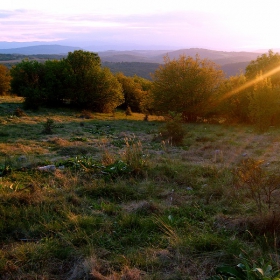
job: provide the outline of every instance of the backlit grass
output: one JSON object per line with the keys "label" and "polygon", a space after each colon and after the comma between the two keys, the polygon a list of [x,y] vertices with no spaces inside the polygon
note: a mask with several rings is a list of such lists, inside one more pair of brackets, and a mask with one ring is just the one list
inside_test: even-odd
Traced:
{"label": "backlit grass", "polygon": [[[250,127],[204,124],[185,124],[186,135],[182,144],[175,146],[161,138],[159,133],[164,121],[156,116],[149,117],[149,121],[143,121],[145,115],[137,114],[126,116],[125,112],[118,111],[114,114],[92,114],[90,118],[81,118],[81,112],[65,109],[50,110],[43,108],[36,112],[28,111],[21,117],[14,116],[13,112],[22,106],[20,98],[0,97],[0,279],[205,279],[214,274],[215,267],[222,265],[235,265],[239,262],[237,256],[244,250],[255,260],[263,259],[277,269],[278,265],[279,209],[279,188],[271,195],[271,210],[263,199],[261,214],[251,194],[235,185],[234,169],[249,157],[262,161],[261,168],[277,174],[279,166],[279,131],[273,128],[266,134],[255,134]],[[43,133],[44,125],[49,117],[54,121],[51,134]],[[48,172],[41,172],[38,167],[53,165],[55,170]]]}

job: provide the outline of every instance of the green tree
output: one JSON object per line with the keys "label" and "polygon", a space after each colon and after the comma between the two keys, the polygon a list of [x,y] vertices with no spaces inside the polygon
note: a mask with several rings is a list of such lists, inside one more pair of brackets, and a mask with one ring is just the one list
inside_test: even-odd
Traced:
{"label": "green tree", "polygon": [[42,103],[43,97],[43,93],[42,86],[44,71],[44,65],[36,61],[32,61],[24,60],[11,68],[10,72],[12,77],[11,84],[11,89],[12,93],[21,96],[25,97],[25,106],[29,108],[37,109]]}
{"label": "green tree", "polygon": [[123,102],[123,95],[121,86],[108,68],[102,68],[99,56],[95,53],[83,51],[73,51],[75,52],[70,52],[65,60],[68,65],[70,70],[68,87],[69,97],[74,106],[81,108],[102,112],[108,112],[112,111]]}
{"label": "green tree", "polygon": [[0,95],[4,95],[8,93],[10,89],[10,86],[11,78],[9,69],[5,66],[1,64],[0,65]]}
{"label": "green tree", "polygon": [[85,106],[86,108],[91,109],[95,111],[107,113],[105,112],[113,112],[115,108],[122,104],[124,102],[124,98],[121,84],[120,84],[115,76],[111,72],[108,68],[104,68],[98,67],[94,69],[92,75],[89,75],[87,81],[87,88],[89,95],[87,95],[87,102]]}
{"label": "green tree", "polygon": [[268,74],[271,79],[272,86],[280,86],[280,54],[276,53],[269,49],[268,54],[263,54],[260,56],[255,60],[251,61],[249,65],[246,67],[245,74],[247,80],[254,80],[261,71],[264,76]]}
{"label": "green tree", "polygon": [[69,99],[69,85],[71,84],[70,69],[69,65],[67,64],[65,60],[47,60],[44,65],[44,72],[42,84],[42,89],[44,93],[45,104],[52,107],[62,105],[65,99]]}
{"label": "green tree", "polygon": [[169,110],[182,114],[184,120],[190,122],[197,121],[198,117],[203,117],[208,111],[215,98],[215,94],[223,77],[223,72],[212,62],[206,59],[202,60],[197,55],[195,59],[191,57],[182,56],[177,60],[171,60],[167,55],[164,60],[165,64],[156,70],[153,77],[153,86],[152,90],[153,102],[153,106],[158,113],[163,114],[167,114]]}
{"label": "green tree", "polygon": [[278,87],[273,87],[270,78],[262,78],[262,72],[257,77],[258,82],[255,84],[254,89],[250,96],[249,112],[252,120],[256,127],[259,132],[265,132],[269,127],[272,123],[273,118],[276,113],[279,112],[280,98],[280,92]]}
{"label": "green tree", "polygon": [[134,112],[141,112],[141,102],[146,92],[143,91],[142,88],[141,84],[135,81],[133,77],[128,77],[126,76],[122,73],[117,73],[116,76],[119,82],[122,86],[125,100],[122,106],[124,109],[130,107],[130,109]]}
{"label": "green tree", "polygon": [[217,100],[217,106],[215,106],[215,113],[220,117],[224,118],[227,122],[232,123],[249,123],[249,97],[248,90],[246,87],[246,83],[247,79],[243,74],[239,74],[241,75],[232,76],[224,80],[221,84],[219,90],[219,96]]}

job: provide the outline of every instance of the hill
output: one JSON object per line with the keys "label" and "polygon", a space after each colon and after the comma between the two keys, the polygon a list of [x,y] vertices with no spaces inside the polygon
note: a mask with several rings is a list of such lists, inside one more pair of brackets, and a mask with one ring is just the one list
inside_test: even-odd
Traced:
{"label": "hill", "polygon": [[[110,68],[113,73],[122,72],[126,75],[129,76],[137,75],[145,78],[150,79],[150,73],[153,73],[157,69],[159,65],[164,63],[164,56],[167,55],[172,59],[177,59],[182,55],[194,57],[198,55],[203,59],[207,58],[218,64],[225,73],[227,77],[238,74],[240,71],[244,72],[247,65],[253,60],[262,54],[258,52],[231,52],[219,51],[197,48],[189,48],[191,49],[169,50],[142,50],[120,51],[109,50],[107,51],[98,52],[103,65]],[[72,52],[75,50],[79,50],[82,48],[77,47],[57,45],[37,45],[27,47],[4,49],[0,49],[0,62],[10,67],[12,65],[24,59],[35,59],[41,61],[48,59],[60,59],[66,56],[68,52]]]}
{"label": "hill", "polygon": [[0,49],[0,53],[3,54],[17,54],[28,55],[47,54],[67,54],[68,52],[72,52],[75,50],[81,50],[81,48],[77,47],[68,46],[56,45],[40,45],[38,46],[32,46],[16,48],[4,49]]}
{"label": "hill", "polygon": [[142,77],[146,79],[151,79],[151,73],[154,73],[157,68],[158,68],[160,64],[156,63],[135,62],[106,62],[106,61],[101,64],[104,66],[110,68],[111,72],[114,73],[122,72],[125,76],[131,76],[129,77],[136,75],[140,77]]}

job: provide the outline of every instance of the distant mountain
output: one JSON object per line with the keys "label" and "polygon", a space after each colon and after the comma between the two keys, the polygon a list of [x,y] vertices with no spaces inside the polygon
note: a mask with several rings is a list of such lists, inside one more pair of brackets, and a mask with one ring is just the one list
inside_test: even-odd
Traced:
{"label": "distant mountain", "polygon": [[[149,72],[146,73],[145,78],[149,78],[152,69],[156,69],[159,65],[164,63],[164,56],[168,55],[170,59],[178,59],[182,55],[189,56],[195,58],[196,54],[202,59],[209,59],[219,65],[224,72],[226,77],[234,76],[240,73],[244,73],[247,66],[251,61],[256,59],[262,53],[254,52],[229,52],[209,50],[207,49],[192,48],[190,49],[184,49],[173,51],[168,50],[150,51],[107,51],[98,53],[103,63],[115,72],[127,72],[123,74],[133,73],[137,75],[144,72],[144,67],[149,65]],[[142,62],[137,66],[141,68],[141,72],[136,73],[136,68],[137,62]],[[135,70],[132,73],[131,69]]]}
{"label": "distant mountain", "polygon": [[189,49],[184,49],[173,51],[168,50],[150,51],[107,51],[98,53],[102,61],[113,62],[138,62],[163,63],[164,61],[163,56],[168,55],[170,59],[178,59],[182,55],[194,57],[198,54],[201,59],[205,59],[206,58],[220,65],[223,65],[232,63],[247,62],[253,60],[255,60],[261,53],[247,52],[231,52],[217,51],[204,49],[194,48]]}
{"label": "distant mountain", "polygon": [[111,71],[111,72],[115,74],[115,73],[122,72],[125,76],[132,77],[135,75],[149,80],[153,77],[151,77],[152,72],[153,74],[156,70],[161,65],[156,63],[136,62],[106,62],[106,61],[101,64],[105,67],[108,67]]}
{"label": "distant mountain", "polygon": [[163,56],[169,51],[165,50],[135,50],[131,51],[111,51],[97,52],[103,62],[135,62],[156,63],[163,63]]}
{"label": "distant mountain", "polygon": [[48,54],[67,54],[68,52],[72,52],[75,50],[81,50],[81,48],[77,47],[68,46],[56,45],[39,45],[37,46],[31,46],[16,48],[4,49],[0,49],[0,53],[5,54],[16,54],[29,55]]}
{"label": "distant mountain", "polygon": [[[157,69],[159,65],[164,63],[164,56],[168,55],[170,59],[178,59],[181,55],[190,56],[194,58],[197,54],[202,59],[206,58],[218,64],[225,73],[227,77],[232,76],[245,71],[246,66],[253,60],[260,56],[261,52],[231,52],[219,51],[197,48],[189,48],[191,49],[169,50],[141,50],[121,51],[111,50],[98,52],[99,57],[101,58],[102,64],[107,66],[114,72],[122,72],[127,75],[133,75],[135,74],[146,78],[150,78],[150,73]],[[47,44],[43,45],[38,45],[15,48],[4,49],[0,49],[0,54],[24,55],[43,61],[46,59],[54,59],[51,57],[47,57],[47,55],[56,55],[58,59],[76,50],[81,50],[81,48],[77,47],[54,44]],[[19,57],[12,59],[4,56],[1,61],[9,66],[19,62],[21,58]],[[44,57],[40,57],[40,55],[45,55]]]}
{"label": "distant mountain", "polygon": [[235,63],[225,64],[221,66],[221,70],[223,70],[225,74],[226,77],[234,76],[243,73],[244,75],[246,68],[250,62],[251,61],[246,61],[248,62],[239,62]]}

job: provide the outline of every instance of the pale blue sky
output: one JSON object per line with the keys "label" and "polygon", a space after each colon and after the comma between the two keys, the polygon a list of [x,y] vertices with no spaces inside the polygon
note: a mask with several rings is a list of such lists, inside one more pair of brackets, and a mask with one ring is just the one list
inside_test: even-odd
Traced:
{"label": "pale blue sky", "polygon": [[30,0],[26,1],[20,0],[8,0],[0,4],[0,41],[19,42],[43,41],[44,42],[65,40],[69,44],[82,47],[103,44],[108,46],[121,45],[128,49],[134,46],[143,48],[156,47],[183,48],[196,47],[220,50],[251,50],[280,48],[280,38],[279,34],[280,20],[279,14],[280,6],[279,0],[193,0],[141,0],[137,1],[131,0],[69,0],[65,1],[59,0]]}

